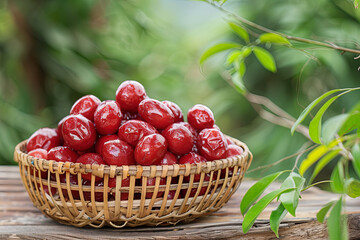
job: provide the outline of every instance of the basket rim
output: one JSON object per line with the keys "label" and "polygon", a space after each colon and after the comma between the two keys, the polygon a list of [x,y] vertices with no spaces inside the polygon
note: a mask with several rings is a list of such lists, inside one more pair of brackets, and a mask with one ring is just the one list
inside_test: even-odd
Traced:
{"label": "basket rim", "polygon": [[185,164],[161,165],[152,165],[148,166],[138,165],[125,165],[121,166],[111,165],[86,164],[66,162],[59,162],[52,160],[40,159],[29,155],[21,149],[26,149],[27,139],[17,144],[14,153],[14,161],[17,162],[21,161],[24,164],[28,166],[32,166],[43,171],[50,170],[50,172],[54,173],[58,172],[62,174],[68,171],[73,174],[81,173],[84,174],[91,173],[96,176],[103,177],[105,173],[111,177],[111,178],[117,175],[122,175],[126,177],[134,174],[138,179],[142,176],[153,177],[161,176],[161,177],[182,175],[187,176],[194,173],[198,174],[202,172],[207,173],[228,167],[238,166],[242,165],[245,172],[251,163],[252,159],[252,154],[246,144],[235,138],[225,135],[225,137],[233,141],[238,146],[242,147],[244,150],[242,154],[222,159],[192,164],[189,163]]}

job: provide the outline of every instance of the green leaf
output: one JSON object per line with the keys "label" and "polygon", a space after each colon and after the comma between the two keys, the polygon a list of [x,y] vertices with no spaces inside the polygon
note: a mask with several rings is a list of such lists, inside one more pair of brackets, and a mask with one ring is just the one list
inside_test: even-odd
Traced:
{"label": "green leaf", "polygon": [[229,21],[229,25],[234,32],[240,37],[245,40],[246,43],[249,43],[249,35],[247,31],[242,27],[234,23],[230,22]]}
{"label": "green leaf", "polygon": [[235,61],[234,66],[235,66],[235,70],[238,72],[241,77],[243,77],[245,73],[246,69],[246,67],[244,61],[245,60],[240,59],[239,61]]}
{"label": "green leaf", "polygon": [[241,50],[237,50],[233,51],[228,55],[227,59],[226,64],[231,65],[232,63],[236,64],[239,64],[239,62],[244,61],[247,56],[252,52],[251,48],[247,47],[243,47]]}
{"label": "green leaf", "polygon": [[342,239],[342,226],[341,221],[342,201],[342,196],[336,203],[332,209],[330,213],[329,217],[327,221],[328,231],[329,239],[332,240],[338,240]]}
{"label": "green leaf", "polygon": [[200,64],[201,64],[207,59],[213,55],[222,51],[223,51],[234,48],[241,48],[242,46],[242,45],[235,43],[220,43],[211,47],[204,52],[200,59]]}
{"label": "green leaf", "polygon": [[232,81],[237,91],[243,95],[245,95],[247,92],[247,90],[244,84],[242,77],[237,71],[236,73],[232,75]]}
{"label": "green leaf", "polygon": [[339,130],[338,133],[339,136],[341,136],[354,130],[355,129],[360,127],[360,112],[352,112],[354,113],[350,113],[350,114]]}
{"label": "green leaf", "polygon": [[326,102],[319,110],[313,119],[310,123],[309,128],[309,134],[312,140],[316,143],[321,144],[320,134],[321,132],[321,123],[322,117],[325,112],[333,102],[345,93],[347,92],[345,92],[343,93],[333,97]]}
{"label": "green leaf", "polygon": [[349,178],[351,179],[347,179],[345,183],[346,194],[351,197],[354,198],[356,198],[360,196],[360,181],[353,178]]}
{"label": "green leaf", "polygon": [[279,226],[281,222],[286,215],[288,211],[285,208],[282,203],[280,203],[277,208],[278,209],[273,210],[270,216],[270,225],[271,229],[275,234],[277,237],[278,239],[279,237],[278,232]]}
{"label": "green leaf", "polygon": [[323,207],[323,208],[319,210],[316,216],[318,221],[321,223],[323,223],[326,216],[330,209],[334,204],[337,201],[332,201],[328,203]]}
{"label": "green leaf", "polygon": [[328,153],[323,157],[321,159],[317,164],[310,179],[309,183],[311,183],[318,174],[330,161],[336,157],[341,150],[342,149],[337,149]]}
{"label": "green leaf", "polygon": [[341,217],[342,223],[342,235],[341,239],[344,240],[348,240],[349,238],[348,234],[348,230],[347,215],[343,214]]}
{"label": "green leaf", "polygon": [[294,134],[296,128],[306,117],[314,107],[324,99],[329,96],[336,92],[343,91],[345,90],[343,89],[336,89],[329,91],[325,93],[316,99],[307,106],[299,116],[295,123],[294,124],[291,129],[291,133]]}
{"label": "green leaf", "polygon": [[239,50],[235,50],[235,51],[230,52],[227,58],[226,63],[228,65],[230,65],[235,61],[241,56],[242,56],[243,52]]}
{"label": "green leaf", "polygon": [[330,180],[333,182],[330,182],[330,184],[332,191],[339,193],[343,193],[344,191],[344,175],[342,163],[339,161],[337,165],[333,171]]}
{"label": "green leaf", "polygon": [[250,47],[246,47],[246,46],[242,48],[242,58],[244,59],[252,53],[252,49]]}
{"label": "green leaf", "polygon": [[255,55],[259,61],[263,66],[263,67],[272,72],[276,72],[276,66],[275,61],[271,53],[263,48],[259,47],[255,47],[254,46],[253,51]]}
{"label": "green leaf", "polygon": [[293,190],[293,188],[289,188],[285,189],[279,189],[269,193],[259,200],[256,204],[252,206],[246,214],[243,221],[242,228],[244,233],[248,232],[248,231],[253,225],[256,219],[259,215],[265,208],[268,205],[276,198],[280,195],[286,192]]}
{"label": "green leaf", "polygon": [[360,102],[358,102],[353,106],[352,106],[351,110],[348,112],[352,114],[353,113],[359,113],[360,109]]}
{"label": "green leaf", "polygon": [[349,116],[349,114],[341,114],[327,120],[324,124],[322,130],[322,135],[321,139],[324,144],[328,144],[335,138],[336,132],[337,134],[339,130],[344,124],[347,120]]}
{"label": "green leaf", "polygon": [[241,61],[239,64],[239,69],[238,70],[239,74],[243,77],[246,71],[246,66],[244,61]]}
{"label": "green leaf", "polygon": [[325,145],[320,145],[314,149],[308,154],[306,159],[303,160],[299,168],[299,174],[303,176],[307,169],[310,167],[324,155],[329,149],[329,147]]}
{"label": "green leaf", "polygon": [[292,172],[284,181],[281,186],[281,188],[294,188],[294,190],[282,194],[279,199],[288,212],[292,215],[295,216],[295,211],[298,205],[298,204],[300,193],[303,187],[305,182],[305,178],[296,173]]}
{"label": "green leaf", "polygon": [[313,119],[310,123],[309,128],[309,134],[312,140],[316,143],[321,143],[320,135],[321,133],[321,123],[322,117],[325,112],[334,101],[343,95],[344,95],[356,89],[348,89],[348,90],[344,92],[339,94],[340,95],[335,96],[330,99],[322,106]]}
{"label": "green leaf", "polygon": [[355,171],[360,178],[360,147],[358,143],[355,143],[352,148],[351,152],[353,157],[353,164]]}
{"label": "green leaf", "polygon": [[262,43],[273,43],[285,45],[291,45],[291,44],[288,39],[278,34],[274,33],[264,33],[259,37],[259,41]]}
{"label": "green leaf", "polygon": [[244,215],[250,207],[261,195],[270,184],[276,180],[279,176],[285,172],[286,171],[281,171],[283,172],[278,172],[264,177],[255,183],[245,194],[241,202],[240,207],[240,208],[242,215]]}

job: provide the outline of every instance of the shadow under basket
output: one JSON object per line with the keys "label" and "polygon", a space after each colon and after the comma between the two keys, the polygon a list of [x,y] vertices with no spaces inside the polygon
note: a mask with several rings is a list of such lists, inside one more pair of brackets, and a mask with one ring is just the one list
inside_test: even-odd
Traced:
{"label": "shadow under basket", "polygon": [[[119,228],[126,226],[133,227],[143,225],[153,226],[162,225],[174,225],[180,222],[189,222],[197,218],[207,215],[220,209],[237,190],[252,160],[252,155],[247,146],[243,143],[227,136],[244,150],[243,154],[220,160],[196,164],[153,166],[125,166],[87,165],[67,162],[65,163],[35,158],[26,154],[26,140],[18,144],[15,149],[14,160],[18,162],[22,181],[34,205],[47,216],[63,224],[79,227],[90,226],[97,228],[108,226]],[[90,174],[92,181],[84,181],[81,174]]]}

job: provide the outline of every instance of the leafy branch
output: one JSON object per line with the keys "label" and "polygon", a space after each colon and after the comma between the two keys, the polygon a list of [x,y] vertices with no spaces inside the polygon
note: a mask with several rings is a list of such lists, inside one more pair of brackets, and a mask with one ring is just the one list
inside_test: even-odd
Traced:
{"label": "leafy branch", "polygon": [[[349,113],[344,113],[328,119],[323,125],[321,124],[323,116],[332,103],[341,96],[360,89],[360,88],[333,89],[332,90],[315,99],[299,116],[292,128],[292,133],[316,106],[331,96],[318,110],[309,125],[310,138],[316,143],[307,156],[301,163],[299,169],[299,173],[294,172],[298,159],[296,161],[294,167],[291,172],[281,185],[280,189],[269,193],[256,202],[265,189],[282,174],[289,171],[278,172],[263,178],[253,185],[245,195],[240,205],[241,213],[245,214],[243,226],[243,231],[247,232],[251,227],[254,222],[254,216],[258,216],[265,208],[263,204],[270,199],[274,200],[276,197],[280,202],[277,209],[273,210],[270,217],[270,225],[273,232],[279,237],[278,233],[279,225],[283,218],[289,213],[294,216],[300,196],[300,192],[304,191],[320,183],[329,182],[332,191],[341,194],[339,200],[330,202],[317,212],[317,218],[319,222],[323,222],[327,216],[328,231],[330,239],[347,239],[347,222],[346,215],[342,213],[344,206],[344,200],[346,195],[353,198],[360,197],[360,148],[359,144],[360,122],[360,106],[356,105]],[[333,170],[329,180],[311,184],[318,174],[331,162],[337,160],[336,166]],[[306,179],[304,174],[314,166],[314,167],[307,184],[309,186],[305,186]],[[357,176],[351,176],[349,172],[349,163],[353,163],[352,164]],[[246,213],[248,209],[252,211],[248,218]],[[272,199],[269,197],[277,195]]]}
{"label": "leafy branch", "polygon": [[[215,1],[204,0],[230,17],[229,27],[243,40],[244,44],[231,42],[217,44],[205,51],[200,60],[201,65],[214,54],[225,51],[229,51],[226,60],[227,71],[222,74],[223,78],[250,102],[257,113],[264,119],[272,123],[291,129],[292,135],[296,130],[315,144],[311,147],[305,146],[295,154],[284,158],[274,163],[256,168],[251,171],[269,168],[281,162],[297,156],[293,169],[274,173],[262,178],[251,187],[244,196],[240,205],[241,212],[244,216],[242,228],[245,233],[250,229],[261,212],[276,198],[279,203],[278,207],[270,215],[270,227],[277,237],[280,223],[288,213],[295,216],[300,197],[300,193],[320,183],[329,183],[332,191],[340,194],[339,200],[327,203],[317,214],[318,222],[323,222],[327,219],[329,239],[347,239],[347,218],[343,212],[346,196],[354,198],[360,197],[360,104],[354,106],[351,111],[339,114],[323,122],[323,117],[328,108],[339,98],[354,91],[360,90],[360,87],[354,88],[334,89],[323,94],[308,105],[296,119],[275,104],[268,98],[251,93],[245,86],[243,78],[246,71],[245,59],[253,53],[263,68],[276,73],[276,63],[271,53],[260,45],[276,44],[296,49],[290,42],[298,42],[355,54],[359,55],[355,59],[360,58],[360,50],[339,46],[329,41],[324,42],[292,36],[272,30],[252,22],[226,10],[221,6],[225,1],[213,0]],[[329,180],[312,183],[323,169],[332,162],[336,163]],[[264,191],[282,174],[288,174],[280,188],[263,196]],[[307,127],[301,124],[315,108],[319,108]],[[305,159],[297,166],[301,156],[308,151]],[[350,165],[354,170],[356,175],[350,173]],[[259,30],[262,34],[255,33],[252,29]],[[355,8],[359,2],[355,0],[354,4]]]}
{"label": "leafy branch", "polygon": [[[289,47],[293,47],[292,46],[289,40],[303,39],[286,35],[263,27],[227,11],[217,4],[216,3],[207,1],[208,3],[229,14],[234,18],[238,18],[242,19],[241,23],[245,23],[265,32],[259,36],[256,40],[251,42],[249,34],[247,29],[233,22],[229,22],[229,26],[245,43],[245,45],[239,43],[229,42],[216,44],[203,53],[200,60],[200,64],[203,64],[207,59],[216,54],[225,51],[230,50],[229,54],[227,55],[226,64],[229,68],[229,70],[222,74],[223,78],[249,101],[254,109],[259,115],[261,117],[270,122],[290,129],[295,124],[297,125],[296,131],[297,131],[307,138],[313,140],[309,134],[308,128],[302,125],[296,123],[296,119],[275,104],[268,98],[251,93],[246,87],[243,80],[246,70],[245,59],[251,54],[253,53],[263,67],[272,72],[276,72],[276,63],[271,53],[258,45],[271,43]],[[310,40],[306,43],[316,44],[322,46],[330,46],[332,48],[340,50],[340,48],[334,44],[328,44],[321,42]],[[342,51],[355,52],[360,54],[360,50],[349,49],[340,47]],[[311,127],[316,127],[316,125],[311,125]]]}
{"label": "leafy branch", "polygon": [[[222,5],[215,1],[203,0],[208,3],[228,16],[238,21],[243,24],[247,25],[251,27],[266,33],[270,33],[275,34],[285,39],[298,42],[314,45],[320,46],[322,47],[334,49],[339,51],[352,53],[360,55],[360,50],[348,48],[336,45],[335,43],[328,41],[324,42],[310,39],[303,38],[289,35],[276,31],[255,23],[251,21],[233,13],[223,8]],[[354,3],[355,7],[359,6],[358,5],[358,0],[355,0]]]}

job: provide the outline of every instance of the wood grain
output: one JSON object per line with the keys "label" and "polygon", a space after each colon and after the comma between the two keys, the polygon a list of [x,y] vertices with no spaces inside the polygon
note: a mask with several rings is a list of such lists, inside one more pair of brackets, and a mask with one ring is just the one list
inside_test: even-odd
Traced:
{"label": "wood grain", "polygon": [[[272,210],[277,206],[276,202],[272,203],[263,213],[248,234],[244,235],[241,230],[242,218],[239,209],[239,203],[244,193],[254,182],[244,180],[239,189],[222,209],[210,216],[201,218],[195,222],[168,227],[145,227],[116,229],[110,228],[97,229],[87,228],[78,228],[62,225],[46,217],[37,209],[33,206],[21,182],[17,167],[4,166],[0,168],[0,239],[83,239],[241,239],[276,239],[269,226],[268,218]],[[315,218],[317,211],[330,200],[338,199],[337,195],[313,188],[304,192],[300,201],[296,218],[287,216],[280,226],[280,232],[281,239],[327,239],[327,232],[326,225],[317,222]],[[349,215],[349,230],[351,239],[360,239],[360,200],[348,198],[346,202]],[[266,192],[279,188],[279,183],[274,183]]]}

